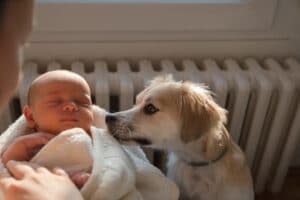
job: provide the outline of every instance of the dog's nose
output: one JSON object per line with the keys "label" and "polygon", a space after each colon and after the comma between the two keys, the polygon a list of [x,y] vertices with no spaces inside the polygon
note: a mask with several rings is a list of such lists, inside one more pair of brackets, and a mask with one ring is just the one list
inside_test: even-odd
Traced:
{"label": "dog's nose", "polygon": [[117,117],[115,115],[111,114],[107,114],[106,113],[105,118],[106,123],[110,123],[115,122],[117,121]]}

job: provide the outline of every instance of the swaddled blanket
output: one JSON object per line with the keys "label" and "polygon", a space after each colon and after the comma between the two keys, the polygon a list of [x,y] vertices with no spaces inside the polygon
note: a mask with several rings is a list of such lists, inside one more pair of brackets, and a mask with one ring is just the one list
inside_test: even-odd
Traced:
{"label": "swaddled blanket", "polygon": [[[169,200],[178,199],[178,190],[174,183],[167,179],[159,170],[149,163],[141,149],[138,147],[130,147],[122,146],[103,129],[91,127],[92,139],[82,129],[78,128],[67,130],[55,137],[38,152],[31,161],[50,168],[58,166],[63,168],[69,172],[82,171],[91,170],[91,176],[80,191],[85,199],[125,200],[146,199],[152,200],[161,199]],[[21,135],[27,134],[32,132],[32,130],[27,129],[25,120],[22,115],[18,120],[5,131],[0,137],[0,154],[4,151],[7,145],[11,143],[13,139]],[[1,161],[0,172],[0,177],[9,175]]]}

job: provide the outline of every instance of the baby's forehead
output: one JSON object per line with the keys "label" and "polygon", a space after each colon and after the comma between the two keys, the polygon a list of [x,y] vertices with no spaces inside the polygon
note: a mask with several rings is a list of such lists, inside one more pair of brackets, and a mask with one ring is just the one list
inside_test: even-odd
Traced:
{"label": "baby's forehead", "polygon": [[68,92],[77,93],[75,92],[82,93],[90,93],[90,89],[87,83],[80,80],[72,79],[49,79],[49,80],[41,82],[36,84],[34,92],[41,94],[52,94]]}
{"label": "baby's forehead", "polygon": [[42,75],[35,79],[32,83],[32,85],[37,85],[37,86],[41,85],[45,85],[57,83],[64,84],[73,84],[82,85],[88,87],[89,87],[88,84],[84,78],[77,74],[73,72],[65,70],[58,70],[54,71],[48,72]]}
{"label": "baby's forehead", "polygon": [[28,93],[29,97],[29,99],[38,95],[43,95],[53,93],[60,91],[60,92],[64,92],[63,88],[70,87],[68,86],[74,87],[74,92],[78,91],[79,92],[88,93],[86,94],[90,95],[90,89],[88,83],[80,76],[72,72],[49,72],[47,73],[42,75],[33,81]]}
{"label": "baby's forehead", "polygon": [[37,78],[33,81],[33,84],[38,83],[48,82],[55,81],[71,81],[69,82],[76,81],[81,81],[84,83],[86,82],[84,78],[77,74],[73,72],[65,70],[58,70],[54,71],[51,71],[44,74],[43,74]]}

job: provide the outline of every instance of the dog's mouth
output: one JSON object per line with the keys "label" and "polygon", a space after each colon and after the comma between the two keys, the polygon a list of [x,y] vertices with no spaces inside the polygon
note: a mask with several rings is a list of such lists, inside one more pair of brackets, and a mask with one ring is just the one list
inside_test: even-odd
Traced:
{"label": "dog's mouth", "polygon": [[130,142],[134,142],[136,143],[144,146],[151,145],[152,143],[151,141],[145,138],[133,137],[128,138],[122,137],[121,137],[114,135],[115,138],[121,142],[130,143]]}
{"label": "dog's mouth", "polygon": [[117,125],[112,125],[108,124],[108,129],[111,135],[115,138],[120,142],[124,144],[128,144],[128,145],[132,144],[136,144],[144,146],[150,145],[153,143],[148,139],[143,137],[139,137],[129,136],[130,134],[134,129],[130,124],[128,125],[129,124],[123,125],[125,124]]}

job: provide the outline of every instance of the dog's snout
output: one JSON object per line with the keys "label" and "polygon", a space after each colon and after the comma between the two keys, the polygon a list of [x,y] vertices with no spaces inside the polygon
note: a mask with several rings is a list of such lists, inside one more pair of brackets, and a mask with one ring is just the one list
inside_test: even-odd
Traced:
{"label": "dog's snout", "polygon": [[111,114],[107,114],[106,113],[105,118],[106,123],[110,123],[115,122],[117,121],[117,117],[115,115]]}

